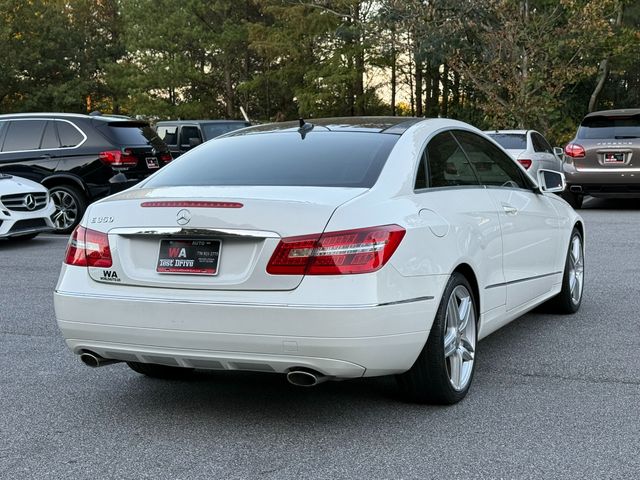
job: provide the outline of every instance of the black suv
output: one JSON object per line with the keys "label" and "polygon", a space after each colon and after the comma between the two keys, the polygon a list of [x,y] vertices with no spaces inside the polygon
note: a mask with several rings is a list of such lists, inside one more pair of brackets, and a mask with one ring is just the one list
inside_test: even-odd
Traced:
{"label": "black suv", "polygon": [[235,120],[179,120],[177,121],[161,121],[157,123],[156,128],[158,135],[169,147],[174,158],[194,147],[213,138],[235,130],[251,126],[250,122]]}
{"label": "black suv", "polygon": [[88,203],[131,186],[173,160],[166,145],[147,123],[126,118],[108,116],[52,113],[27,114],[0,115],[0,172],[22,177],[39,182],[48,188],[56,206],[56,211],[52,219],[58,233],[68,233],[80,222]]}

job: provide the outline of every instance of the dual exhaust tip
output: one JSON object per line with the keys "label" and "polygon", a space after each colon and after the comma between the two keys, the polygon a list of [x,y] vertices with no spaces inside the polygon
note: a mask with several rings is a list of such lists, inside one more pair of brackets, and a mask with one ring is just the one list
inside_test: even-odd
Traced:
{"label": "dual exhaust tip", "polygon": [[[318,372],[316,372],[310,369],[293,369],[287,373],[286,377],[288,382],[293,385],[301,387],[313,387],[328,380],[329,377]],[[121,362],[122,360],[106,359],[97,354],[90,352],[84,352],[79,356],[82,363],[92,368],[95,368]]]}

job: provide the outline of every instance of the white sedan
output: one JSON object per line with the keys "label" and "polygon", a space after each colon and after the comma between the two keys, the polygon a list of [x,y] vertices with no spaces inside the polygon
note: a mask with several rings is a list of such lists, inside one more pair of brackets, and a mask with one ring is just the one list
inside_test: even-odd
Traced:
{"label": "white sedan", "polygon": [[527,170],[531,177],[537,179],[537,171],[541,169],[546,169],[562,172],[562,160],[563,150],[559,147],[553,148],[545,138],[539,132],[532,130],[497,130],[484,132],[500,145]]}
{"label": "white sedan", "polygon": [[0,238],[10,238],[20,240],[32,239],[40,233],[55,230],[50,217],[55,211],[54,203],[51,199],[46,188],[40,184],[23,178],[0,173]]}
{"label": "white sedan", "polygon": [[541,171],[538,185],[505,151],[473,126],[447,119],[392,118],[316,119],[312,123],[264,125],[237,131],[197,147],[135,187],[91,205],[70,241],[55,294],[56,318],[69,348],[91,367],[124,361],[135,371],[155,378],[183,375],[194,369],[246,370],[284,373],[293,385],[311,386],[323,381],[395,374],[406,397],[418,402],[455,403],[467,395],[479,350],[476,342],[545,301],[559,313],[574,313],[582,303],[584,222],[564,200],[548,192],[563,190],[562,173]]}

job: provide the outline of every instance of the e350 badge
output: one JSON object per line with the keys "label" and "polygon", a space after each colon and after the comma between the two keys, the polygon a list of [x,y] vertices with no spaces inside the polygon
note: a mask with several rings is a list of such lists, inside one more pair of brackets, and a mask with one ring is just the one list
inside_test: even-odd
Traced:
{"label": "e350 badge", "polygon": [[121,282],[121,280],[118,276],[116,271],[110,270],[103,270],[103,274],[100,278],[100,280],[104,281],[117,282]]}

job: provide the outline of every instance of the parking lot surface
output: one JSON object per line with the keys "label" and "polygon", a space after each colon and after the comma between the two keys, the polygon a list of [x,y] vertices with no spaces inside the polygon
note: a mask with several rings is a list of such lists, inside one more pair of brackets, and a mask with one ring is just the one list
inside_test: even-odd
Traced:
{"label": "parking lot surface", "polygon": [[640,274],[640,201],[608,201],[589,199],[581,212],[586,222],[586,284],[581,312],[573,316],[556,316],[533,311],[479,343],[477,369],[469,397],[453,407],[417,406],[399,401],[392,377],[328,383],[306,390],[288,385],[282,375],[204,371],[188,381],[153,380],[140,376],[121,363],[94,370],[82,365],[66,348],[55,324],[52,296],[67,238],[45,234],[25,244],[0,242],[0,478],[153,478],[290,479],[563,478],[637,478],[640,473],[640,354]]}

